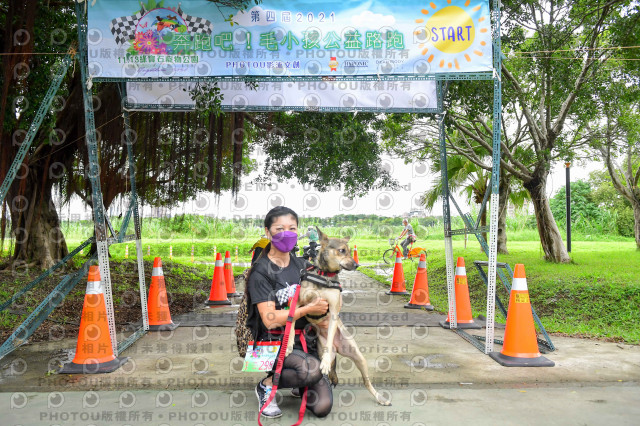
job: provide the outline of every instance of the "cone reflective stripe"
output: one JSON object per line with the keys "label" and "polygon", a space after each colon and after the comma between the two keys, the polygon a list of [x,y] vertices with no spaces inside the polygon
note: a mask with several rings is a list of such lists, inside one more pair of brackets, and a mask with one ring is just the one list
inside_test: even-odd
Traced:
{"label": "cone reflective stripe", "polygon": [[406,291],[404,274],[403,270],[402,257],[400,253],[401,252],[397,252],[396,261],[395,261],[393,277],[392,282],[392,286],[390,291],[386,292],[386,294],[391,295],[408,295],[410,294]]}
{"label": "cone reflective stripe", "polygon": [[[458,257],[456,266],[455,285],[456,314],[457,322],[457,328],[464,329],[478,329],[482,327],[473,321],[470,300],[464,257]],[[440,323],[443,328],[450,328],[450,314],[449,314],[446,321]]]}
{"label": "cone reflective stripe", "polygon": [[209,306],[229,305],[232,303],[228,300],[224,275],[224,270],[222,258],[220,253],[217,253],[213,278],[209,299],[204,303]]}
{"label": "cone reflective stripe", "polygon": [[403,307],[410,309],[423,309],[431,311],[435,309],[430,303],[428,288],[428,283],[426,261],[426,255],[422,253],[418,264],[418,268],[414,282],[410,302]]}
{"label": "cone reflective stripe", "polygon": [[[527,291],[528,293],[528,288],[526,278],[517,278],[514,276],[511,289],[513,291]],[[521,264],[516,264],[516,269],[517,267]],[[514,274],[515,275],[515,271]]]}
{"label": "cone reflective stripe", "polygon": [[101,282],[98,266],[90,266],[81,318],[75,355],[73,361],[64,365],[58,372],[62,374],[85,374],[106,373],[114,371],[127,361],[129,357],[115,357],[112,347],[109,329],[104,293],[104,288]]}
{"label": "cone reflective stripe", "polygon": [[236,292],[235,283],[233,275],[232,265],[229,251],[226,251],[225,255],[224,266],[224,276],[225,284],[227,295],[227,297],[234,297],[242,295]]}
{"label": "cone reflective stripe", "polygon": [[354,245],[353,256],[353,260],[354,258],[355,262],[359,264],[359,260],[358,256],[357,245]]}
{"label": "cone reflective stripe", "polygon": [[172,323],[166,290],[166,285],[162,267],[161,257],[155,257],[152,272],[151,282],[149,290],[148,301],[149,331],[161,331],[172,330],[178,327],[179,324]]}
{"label": "cone reflective stripe", "polygon": [[524,264],[516,264],[510,296],[504,339],[502,352],[491,352],[490,356],[503,366],[514,367],[548,367],[555,366],[554,362],[542,356],[539,351],[524,268]]}

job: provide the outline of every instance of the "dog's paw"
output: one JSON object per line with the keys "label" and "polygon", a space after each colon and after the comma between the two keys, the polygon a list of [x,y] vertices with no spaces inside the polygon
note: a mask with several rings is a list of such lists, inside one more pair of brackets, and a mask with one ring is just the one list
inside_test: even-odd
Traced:
{"label": "dog's paw", "polygon": [[387,400],[378,393],[376,396],[376,398],[379,404],[385,406],[391,406],[391,401]]}
{"label": "dog's paw", "polygon": [[323,359],[320,365],[320,369],[323,375],[329,375],[331,368],[331,364],[324,356]]}

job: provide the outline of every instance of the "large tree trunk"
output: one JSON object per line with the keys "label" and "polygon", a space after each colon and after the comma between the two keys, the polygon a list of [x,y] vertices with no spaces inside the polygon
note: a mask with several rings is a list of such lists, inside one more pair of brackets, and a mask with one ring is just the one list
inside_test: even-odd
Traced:
{"label": "large tree trunk", "polygon": [[542,246],[546,260],[558,263],[567,263],[571,261],[554,218],[551,211],[549,201],[545,193],[546,185],[546,176],[536,178],[524,183],[524,186],[530,194],[536,215],[537,226]]}
{"label": "large tree trunk", "polygon": [[12,221],[12,229],[15,239],[15,247],[13,255],[14,266],[25,264],[46,269],[52,266],[63,257],[69,253],[64,236],[61,231],[59,217],[52,199],[52,185],[50,179],[42,179],[32,167],[25,179],[25,185],[19,185],[19,192],[14,192],[18,186],[14,186],[9,192],[10,210]]}
{"label": "large tree trunk", "polygon": [[497,246],[497,252],[503,254],[508,254],[507,244],[506,223],[508,201],[510,194],[510,178],[503,175],[505,174],[501,172],[499,192],[499,210],[498,223]]}
{"label": "large tree trunk", "polygon": [[[6,200],[11,218],[11,232],[15,238],[15,245],[12,259],[14,266],[24,264],[48,269],[68,253],[66,242],[60,228],[60,220],[52,199],[53,188],[73,165],[78,145],[85,147],[79,136],[84,134],[84,127],[78,118],[82,112],[81,93],[79,87],[79,73],[76,74],[70,86],[70,95],[65,104],[65,108],[59,112],[57,118],[58,130],[67,137],[64,141],[77,141],[76,143],[56,144],[51,145],[47,144],[48,134],[42,128],[32,145],[32,151],[26,156],[22,166],[8,191]],[[12,130],[2,132],[2,158],[10,165],[16,155],[14,150],[7,149],[12,145]],[[69,120],[59,120],[68,114]]]}
{"label": "large tree trunk", "polygon": [[637,249],[640,250],[640,203],[632,203],[632,205],[634,213],[634,231],[636,246]]}

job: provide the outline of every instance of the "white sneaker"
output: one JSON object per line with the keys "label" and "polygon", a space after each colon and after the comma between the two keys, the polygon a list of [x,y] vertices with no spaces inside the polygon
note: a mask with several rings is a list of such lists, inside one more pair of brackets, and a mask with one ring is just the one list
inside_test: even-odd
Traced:
{"label": "white sneaker", "polygon": [[[257,385],[255,390],[256,394],[259,404],[258,410],[260,410],[267,401],[270,395],[272,390],[272,386],[265,386],[261,380]],[[276,418],[282,416],[282,412],[278,406],[276,400],[275,395],[273,399],[269,404],[262,413],[263,416],[270,418]]]}

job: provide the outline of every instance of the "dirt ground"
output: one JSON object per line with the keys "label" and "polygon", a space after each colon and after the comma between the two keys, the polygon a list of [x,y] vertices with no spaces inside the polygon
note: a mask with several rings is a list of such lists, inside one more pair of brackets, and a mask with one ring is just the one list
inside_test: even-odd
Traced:
{"label": "dirt ground", "polygon": [[[168,296],[172,315],[178,315],[192,311],[197,306],[202,305],[209,295],[211,279],[195,268],[166,262],[163,266],[166,283],[181,284],[168,286]],[[129,260],[122,262],[111,262],[111,276],[115,318],[117,331],[125,331],[129,324],[141,321],[141,312],[137,266],[134,261]],[[85,295],[86,281],[80,281],[59,306],[55,308],[50,316],[38,327],[28,341],[34,343],[60,339],[77,335]],[[64,275],[71,272],[63,270],[53,274],[31,290],[0,314],[0,342],[4,342],[11,334],[60,282]],[[16,292],[40,275],[40,271],[34,270],[15,272],[0,264],[0,303],[6,301]],[[152,262],[145,261],[145,271],[152,271]],[[146,289],[148,293],[151,277],[147,276],[145,280]]]}

